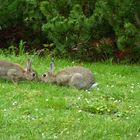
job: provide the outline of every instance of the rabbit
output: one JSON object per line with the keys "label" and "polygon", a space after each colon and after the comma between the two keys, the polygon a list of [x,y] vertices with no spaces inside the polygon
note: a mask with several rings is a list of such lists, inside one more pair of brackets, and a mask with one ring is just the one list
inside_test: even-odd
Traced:
{"label": "rabbit", "polygon": [[65,85],[76,88],[77,89],[90,89],[95,83],[95,79],[91,71],[88,69],[81,66],[76,66],[65,68],[57,73],[55,75],[54,72],[54,64],[53,61],[50,65],[50,71],[43,74],[41,80],[47,83],[55,83],[59,85],[64,85],[65,87]]}
{"label": "rabbit", "polygon": [[15,83],[20,80],[33,80],[37,79],[37,74],[32,68],[32,61],[29,59],[28,59],[26,64],[26,68],[24,68],[20,65],[15,63],[10,62],[1,60],[0,63],[0,78],[5,79],[11,80],[14,84]]}

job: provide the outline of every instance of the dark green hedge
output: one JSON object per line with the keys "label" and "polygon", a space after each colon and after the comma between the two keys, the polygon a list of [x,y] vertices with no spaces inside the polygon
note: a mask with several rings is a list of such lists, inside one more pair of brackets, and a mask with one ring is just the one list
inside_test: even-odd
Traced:
{"label": "dark green hedge", "polygon": [[54,45],[54,52],[62,56],[69,56],[93,60],[104,59],[125,59],[131,61],[139,61],[140,51],[140,43],[139,39],[140,35],[140,11],[139,13],[140,2],[135,0],[85,0],[22,0],[11,0],[6,1],[1,1],[0,11],[1,9],[0,17],[0,21],[1,31],[5,28],[15,26],[18,24],[26,25],[30,30],[46,33],[47,38],[45,46],[49,47],[48,42],[53,43]]}

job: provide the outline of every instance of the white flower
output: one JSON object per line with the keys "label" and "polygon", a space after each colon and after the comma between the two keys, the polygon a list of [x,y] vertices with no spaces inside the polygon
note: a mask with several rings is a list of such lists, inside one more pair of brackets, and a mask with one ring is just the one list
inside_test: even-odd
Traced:
{"label": "white flower", "polygon": [[111,85],[112,89],[114,86],[115,85]]}
{"label": "white flower", "polygon": [[16,105],[17,104],[16,100],[15,103],[14,101],[12,105]]}
{"label": "white flower", "polygon": [[83,111],[82,110],[78,110],[79,113]]}
{"label": "white flower", "polygon": [[38,108],[35,108],[35,111],[38,111]]}
{"label": "white flower", "polygon": [[82,98],[80,96],[76,99],[80,100]]}
{"label": "white flower", "polygon": [[54,134],[54,139],[55,139],[59,138],[55,135]]}

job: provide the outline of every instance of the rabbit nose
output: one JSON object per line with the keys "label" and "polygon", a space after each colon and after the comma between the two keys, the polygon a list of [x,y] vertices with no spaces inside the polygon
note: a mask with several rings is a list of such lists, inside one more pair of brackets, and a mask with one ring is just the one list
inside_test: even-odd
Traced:
{"label": "rabbit nose", "polygon": [[45,77],[48,75],[44,74],[41,76]]}

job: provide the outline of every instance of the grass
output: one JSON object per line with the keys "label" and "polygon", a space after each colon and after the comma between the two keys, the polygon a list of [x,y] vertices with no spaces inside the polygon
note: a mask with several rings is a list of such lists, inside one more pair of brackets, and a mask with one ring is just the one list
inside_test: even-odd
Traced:
{"label": "grass", "polygon": [[[96,63],[83,63],[83,65],[94,72],[96,80],[99,84],[98,87],[91,91],[80,91],[75,89],[42,83],[37,82],[23,81],[16,85],[11,82],[3,80],[0,80],[0,140],[51,140],[55,139],[62,140],[110,140],[125,140],[140,139],[140,67],[136,65],[123,65]],[[0,59],[8,60],[22,64],[29,58],[33,58],[33,66],[41,75],[48,68],[49,62],[49,58],[39,58],[35,56],[22,55],[16,58],[14,55],[8,56],[1,54]],[[72,62],[68,60],[59,60],[55,60],[56,70],[68,66],[76,64],[76,62]]]}

